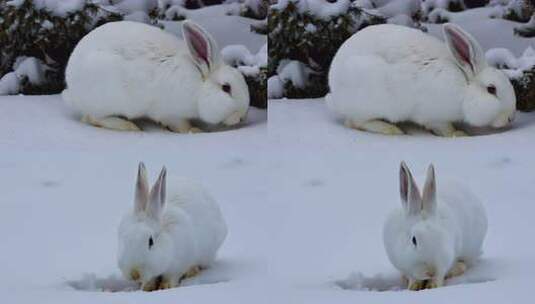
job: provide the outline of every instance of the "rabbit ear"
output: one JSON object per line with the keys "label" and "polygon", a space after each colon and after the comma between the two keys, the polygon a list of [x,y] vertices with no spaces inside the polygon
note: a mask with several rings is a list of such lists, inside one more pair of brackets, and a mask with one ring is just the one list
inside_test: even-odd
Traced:
{"label": "rabbit ear", "polygon": [[456,62],[464,72],[468,78],[472,78],[482,70],[486,65],[484,54],[480,45],[471,35],[458,26],[450,23],[448,23],[443,26],[443,33],[448,47]]}
{"label": "rabbit ear", "polygon": [[434,167],[431,163],[427,171],[427,175],[425,185],[423,191],[422,208],[426,213],[431,214],[435,213],[437,203],[436,200],[436,189],[435,172]]}
{"label": "rabbit ear", "polygon": [[219,50],[215,41],[208,32],[206,32],[202,27],[191,21],[187,20],[183,22],[182,29],[183,37],[188,47],[190,53],[194,61],[205,78],[217,62]]}
{"label": "rabbit ear", "polygon": [[143,162],[140,162],[138,166],[138,171],[136,184],[134,210],[137,212],[143,212],[145,209],[148,202],[149,194],[149,188],[147,180],[147,175],[145,166]]}
{"label": "rabbit ear", "polygon": [[421,208],[421,202],[422,202],[419,190],[415,182],[409,169],[404,161],[402,161],[400,167],[400,193],[402,204],[405,210],[410,214],[416,214],[420,212]]}
{"label": "rabbit ear", "polygon": [[153,186],[150,192],[150,196],[149,203],[147,207],[147,212],[152,218],[159,219],[163,209],[165,203],[166,195],[166,169],[167,168],[163,167],[157,180]]}

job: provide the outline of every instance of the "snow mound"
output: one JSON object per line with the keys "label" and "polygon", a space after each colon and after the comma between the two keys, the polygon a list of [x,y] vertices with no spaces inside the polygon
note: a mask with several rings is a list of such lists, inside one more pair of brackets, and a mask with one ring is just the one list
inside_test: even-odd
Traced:
{"label": "snow mound", "polygon": [[310,74],[315,73],[311,69],[301,62],[294,60],[282,60],[279,65],[277,69],[277,75],[272,76],[268,80],[268,98],[279,98],[283,96],[284,87],[286,83],[291,83],[294,87],[298,88],[303,89],[307,84]]}
{"label": "snow mound", "polygon": [[325,20],[329,20],[334,17],[338,16],[345,13],[349,8],[351,4],[351,0],[339,0],[335,2],[329,2],[325,0],[281,0],[276,3],[271,7],[278,10],[283,10],[287,7],[289,3],[294,3],[298,9],[302,13],[308,13],[312,15]]}
{"label": "snow mound", "polygon": [[243,45],[230,45],[223,48],[221,52],[223,60],[229,65],[237,67],[244,75],[251,76],[255,76],[259,74],[260,68],[267,67],[267,42],[260,50],[257,54],[253,54]]}
{"label": "snow mound", "polygon": [[486,52],[486,58],[489,64],[493,66],[501,69],[508,75],[510,79],[514,79],[519,78],[523,76],[524,72],[529,71],[535,69],[535,50],[530,46],[525,50],[521,56],[517,58],[510,50],[503,48],[497,48],[491,49]]}
{"label": "snow mound", "polygon": [[[84,5],[86,1],[82,0],[32,0],[32,1],[37,9],[44,9],[53,13],[54,15],[62,17],[66,16],[67,14],[81,10]],[[7,4],[13,6],[17,7],[22,5],[26,1],[22,0],[13,0],[7,2]]]}
{"label": "snow mound", "polygon": [[17,58],[13,67],[14,71],[6,74],[0,80],[0,95],[15,94],[20,91],[24,81],[27,81],[34,85],[38,85],[44,82],[45,65],[42,61],[34,57],[26,57],[22,56]]}

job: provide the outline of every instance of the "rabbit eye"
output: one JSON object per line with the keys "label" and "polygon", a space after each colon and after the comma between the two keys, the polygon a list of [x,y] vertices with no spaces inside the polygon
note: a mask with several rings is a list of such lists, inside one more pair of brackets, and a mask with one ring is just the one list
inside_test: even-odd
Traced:
{"label": "rabbit eye", "polygon": [[230,94],[231,94],[231,86],[228,84],[223,84],[222,86],[222,90],[227,93]]}
{"label": "rabbit eye", "polygon": [[150,250],[151,248],[154,244],[154,242],[152,236],[149,238],[149,244],[148,242],[149,248]]}
{"label": "rabbit eye", "polygon": [[412,240],[413,245],[416,246],[417,246],[417,241],[415,237],[413,235],[411,242]]}
{"label": "rabbit eye", "polygon": [[487,88],[488,93],[494,95],[496,95],[496,87],[493,85],[489,85]]}

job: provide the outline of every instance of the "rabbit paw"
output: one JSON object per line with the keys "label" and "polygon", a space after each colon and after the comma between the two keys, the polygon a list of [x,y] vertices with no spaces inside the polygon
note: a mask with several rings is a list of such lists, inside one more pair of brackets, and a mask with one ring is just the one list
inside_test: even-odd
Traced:
{"label": "rabbit paw", "polygon": [[450,123],[445,123],[443,124],[437,124],[429,126],[427,126],[427,129],[431,130],[432,133],[438,136],[447,137],[464,137],[469,135],[463,131],[455,129],[455,127]]}
{"label": "rabbit paw", "polygon": [[464,274],[467,268],[466,264],[462,261],[457,261],[454,265],[450,270],[446,276],[446,280],[447,279]]}
{"label": "rabbit paw", "polygon": [[418,281],[420,280],[409,280],[408,290],[417,291],[425,289],[427,282],[426,280]]}
{"label": "rabbit paw", "polygon": [[470,136],[467,133],[461,130],[455,130],[457,131],[453,132],[452,137],[463,137]]}
{"label": "rabbit paw", "polygon": [[158,289],[162,280],[162,278],[160,277],[155,277],[150,280],[142,285],[142,290],[148,292],[154,291]]}
{"label": "rabbit paw", "polygon": [[369,132],[382,134],[389,135],[402,135],[405,133],[401,129],[394,124],[390,123],[380,120],[370,120],[362,122],[359,122],[348,119],[345,123],[346,126],[352,128]]}
{"label": "rabbit paw", "polygon": [[425,285],[424,289],[432,289],[440,287],[440,285],[438,281],[434,279],[430,279],[425,281]]}
{"label": "rabbit paw", "polygon": [[126,119],[118,117],[112,116],[101,118],[95,118],[89,115],[84,115],[81,120],[83,123],[87,123],[97,127],[100,127],[114,130],[125,131],[139,131],[141,130],[137,125],[130,121]]}
{"label": "rabbit paw", "polygon": [[172,277],[167,275],[163,275],[162,278],[159,283],[158,290],[163,290],[173,288],[178,286],[178,282]]}
{"label": "rabbit paw", "polygon": [[189,133],[194,133],[192,134],[198,133],[202,133],[203,131],[199,128],[195,127],[191,127],[193,128],[190,128]]}
{"label": "rabbit paw", "polygon": [[197,275],[201,272],[201,267],[199,266],[193,266],[184,274],[185,278],[191,278]]}
{"label": "rabbit paw", "polygon": [[191,133],[200,133],[203,131],[200,129],[192,126],[190,122],[187,120],[182,120],[178,122],[173,124],[169,124],[168,127],[171,131],[178,133],[184,134]]}
{"label": "rabbit paw", "polygon": [[192,266],[188,271],[181,276],[179,280],[180,282],[187,279],[197,276],[201,271],[202,270],[201,266]]}

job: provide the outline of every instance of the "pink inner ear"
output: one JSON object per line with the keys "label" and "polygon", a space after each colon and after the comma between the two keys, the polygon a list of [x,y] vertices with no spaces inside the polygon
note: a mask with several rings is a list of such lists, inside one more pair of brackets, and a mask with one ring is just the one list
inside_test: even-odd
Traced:
{"label": "pink inner ear", "polygon": [[191,45],[193,48],[196,56],[203,61],[208,65],[209,65],[208,55],[208,44],[206,40],[203,35],[198,32],[197,31],[190,28],[186,32]]}
{"label": "pink inner ear", "polygon": [[460,57],[460,59],[470,66],[473,71],[475,69],[474,68],[471,62],[470,57],[470,47],[466,40],[465,40],[463,36],[455,31],[450,29],[446,29],[450,36],[451,41],[453,46]]}

